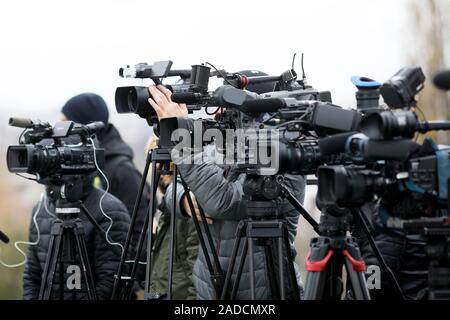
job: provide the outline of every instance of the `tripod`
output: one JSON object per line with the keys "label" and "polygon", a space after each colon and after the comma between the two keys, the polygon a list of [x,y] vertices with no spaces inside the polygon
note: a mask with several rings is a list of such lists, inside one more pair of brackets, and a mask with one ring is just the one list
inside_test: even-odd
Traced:
{"label": "tripod", "polygon": [[310,252],[307,257],[306,265],[307,275],[305,285],[305,292],[304,296],[305,300],[340,299],[343,291],[342,271],[344,266],[355,297],[358,300],[369,300],[370,296],[367,287],[364,275],[365,265],[358,246],[354,238],[346,235],[349,230],[352,216],[348,213],[338,212],[334,215],[327,212],[321,216],[320,227],[320,236],[312,239],[310,245]]}
{"label": "tripod", "polygon": [[[245,202],[246,209],[250,218],[240,221],[237,228],[235,241],[221,298],[224,299],[236,299],[237,292],[245,263],[247,258],[249,259],[250,291],[252,300],[256,300],[255,290],[254,243],[264,247],[264,251],[268,270],[268,275],[272,299],[285,299],[286,295],[284,268],[284,258],[283,245],[287,255],[288,261],[288,276],[294,290],[295,297],[299,300],[299,293],[293,263],[293,259],[288,236],[288,230],[285,221],[280,219],[272,219],[277,208],[275,202],[253,201]],[[230,293],[228,291],[235,266],[239,249],[242,241],[244,241],[244,245],[238,267],[236,278]],[[274,248],[276,252],[278,272],[278,278],[276,274],[273,253]]]}
{"label": "tripod", "polygon": [[[64,184],[55,184],[49,185],[47,191],[50,197],[55,200],[56,218],[53,222],[51,232],[48,251],[42,277],[39,295],[40,300],[51,300],[57,271],[59,274],[59,299],[64,300],[65,285],[64,281],[65,265],[77,265],[77,258],[79,258],[87,295],[89,300],[98,300],[94,280],[86,246],[85,233],[82,221],[79,217],[80,212],[83,212],[88,219],[96,228],[99,232],[105,233],[82,202],[81,199],[83,194],[82,179],[79,177],[65,178]],[[76,288],[72,288],[72,300],[76,299]]]}
{"label": "tripod", "polygon": [[[236,232],[236,239],[233,247],[228,269],[221,297],[222,300],[236,298],[244,266],[247,258],[249,262],[250,292],[252,301],[256,299],[255,289],[254,244],[264,247],[264,254],[268,271],[268,277],[271,295],[272,299],[282,300],[286,299],[286,290],[292,288],[294,299],[300,299],[299,289],[297,284],[294,266],[294,258],[292,254],[286,220],[278,214],[278,205],[274,200],[280,197],[286,198],[296,210],[300,212],[313,227],[316,231],[319,226],[285,185],[282,176],[273,177],[247,176],[244,186],[244,193],[248,199],[241,201],[239,210],[243,210],[249,218],[239,222]],[[238,252],[242,241],[244,242],[241,257],[239,261],[235,280],[230,292],[231,280],[237,261]],[[287,259],[287,268],[288,284],[285,280],[285,255]],[[274,251],[277,259],[275,264]]]}
{"label": "tripod", "polygon": [[[153,219],[156,209],[156,193],[158,184],[161,174],[166,174],[171,172],[170,168],[171,158],[169,150],[165,148],[157,148],[148,153],[141,183],[134,207],[129,229],[123,252],[114,284],[112,299],[117,299],[122,300],[129,299],[132,293],[132,288],[135,281],[140,258],[144,249],[144,243],[147,238],[146,268],[145,272],[144,295],[144,299],[158,299],[161,297],[154,295],[151,291],[152,257],[152,249],[153,241],[152,237]],[[192,214],[192,218],[198,235],[200,244],[205,256],[212,282],[216,290],[216,295],[220,295],[223,282],[223,275],[217,255],[214,250],[214,246],[205,215],[200,207],[200,214],[203,226],[206,236],[206,242],[203,236],[199,221],[198,220],[196,214]],[[193,202],[188,191],[187,185],[177,171],[177,167],[174,165],[172,173],[173,177],[172,200],[173,200],[170,221],[169,267],[167,299],[172,299],[172,286],[174,255],[174,246],[176,242],[176,223],[175,225],[176,213],[177,177],[179,176],[184,189],[191,212],[195,212]],[[149,207],[137,244],[134,260],[132,260],[131,268],[126,270],[126,260],[129,254],[132,235],[136,221],[139,207],[150,167],[150,164],[152,169],[151,175]],[[214,261],[210,260],[209,250]],[[207,243],[209,247],[208,252]]]}

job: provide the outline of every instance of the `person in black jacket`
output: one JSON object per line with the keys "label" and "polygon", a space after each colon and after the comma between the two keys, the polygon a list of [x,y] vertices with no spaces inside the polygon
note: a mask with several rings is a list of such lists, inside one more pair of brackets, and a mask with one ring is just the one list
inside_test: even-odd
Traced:
{"label": "person in black jacket", "polygon": [[[81,210],[79,217],[82,221],[84,229],[86,246],[98,299],[106,300],[111,298],[115,275],[120,261],[121,249],[120,245],[124,244],[129,226],[129,216],[123,203],[115,197],[108,193],[103,197],[106,192],[92,186],[93,176],[87,178],[83,184],[83,196],[81,200],[104,232],[109,229],[107,242],[105,233],[98,231]],[[47,187],[45,194],[34,208],[32,220],[29,231],[29,241],[37,244],[29,246],[23,279],[23,299],[28,300],[38,299],[44,269],[48,252],[53,222],[56,218],[55,201]],[[69,277],[74,274],[74,269],[70,268],[69,262],[65,262],[63,268],[64,272],[63,279],[63,300],[81,300],[88,299],[82,270],[80,274],[80,287],[74,289],[67,284],[71,283]],[[60,270],[57,266],[51,299],[60,299]],[[79,255],[77,254],[77,266],[81,269]],[[67,257],[68,251],[63,249],[65,261]]]}
{"label": "person in black jacket", "polygon": [[[70,120],[82,124],[86,124],[97,121],[102,121],[106,127],[97,134],[100,147],[105,149],[105,163],[102,169],[107,177],[109,184],[109,192],[123,202],[127,208],[131,217],[142,177],[142,174],[138,171],[133,162],[134,153],[129,145],[123,141],[116,127],[108,121],[109,117],[108,108],[103,98],[96,94],[90,93],[84,93],[73,97],[66,102],[61,111],[63,115],[63,120]],[[148,185],[146,184],[141,202],[139,206],[138,214],[131,242],[131,257],[134,257],[135,248],[147,213],[148,203],[150,190]],[[106,189],[106,181],[100,176],[101,181],[100,186],[102,189]]]}

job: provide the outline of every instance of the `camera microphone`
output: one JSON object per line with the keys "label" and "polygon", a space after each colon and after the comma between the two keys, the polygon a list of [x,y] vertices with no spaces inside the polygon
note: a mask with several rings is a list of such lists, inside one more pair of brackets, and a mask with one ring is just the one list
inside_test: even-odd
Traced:
{"label": "camera microphone", "polygon": [[[80,130],[86,130],[91,134],[98,132],[102,129],[105,128],[105,124],[101,121],[96,121],[82,126],[81,125]],[[75,130],[72,130],[72,132],[75,132]]]}
{"label": "camera microphone", "polygon": [[257,113],[274,112],[278,111],[278,109],[285,107],[286,107],[286,103],[284,99],[274,98],[269,98],[265,99],[257,99],[245,101],[245,102],[240,109],[245,112],[252,113]]}
{"label": "camera microphone", "polygon": [[433,81],[434,85],[438,88],[442,90],[450,90],[450,69],[448,70],[446,70],[439,72],[434,76]]}
{"label": "camera microphone", "polygon": [[173,93],[171,97],[172,101],[176,103],[192,104],[199,103],[202,99],[203,95],[201,93],[189,92],[181,92],[179,93]]}
{"label": "camera microphone", "polygon": [[9,125],[11,126],[23,128],[32,128],[34,123],[33,122],[31,119],[27,118],[22,118],[12,117],[10,118],[9,119]]}

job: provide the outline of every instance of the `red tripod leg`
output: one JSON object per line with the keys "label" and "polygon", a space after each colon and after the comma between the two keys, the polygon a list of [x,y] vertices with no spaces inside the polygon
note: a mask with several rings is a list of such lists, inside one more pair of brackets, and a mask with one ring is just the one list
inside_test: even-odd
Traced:
{"label": "red tripod leg", "polygon": [[344,249],[342,253],[345,258],[345,264],[348,276],[348,280],[350,284],[353,291],[353,294],[356,300],[370,300],[370,295],[368,290],[364,273],[366,268],[365,262],[362,258],[358,245],[353,241],[350,237],[346,242],[346,249]]}
{"label": "red tripod leg", "polygon": [[306,300],[319,300],[323,299],[324,290],[327,279],[328,267],[330,260],[334,253],[330,246],[328,239],[320,237],[312,239],[310,246],[310,251],[306,260],[306,267],[307,273],[305,285],[304,298]]}

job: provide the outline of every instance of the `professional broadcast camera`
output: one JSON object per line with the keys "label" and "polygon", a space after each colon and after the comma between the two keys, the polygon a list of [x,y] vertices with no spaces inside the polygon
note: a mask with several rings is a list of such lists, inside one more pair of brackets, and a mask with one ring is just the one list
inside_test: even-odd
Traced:
{"label": "professional broadcast camera", "polygon": [[95,161],[101,166],[104,161],[104,150],[93,146],[90,138],[100,129],[104,127],[103,122],[96,122],[86,125],[75,124],[73,121],[65,121],[56,123],[53,127],[48,123],[19,118],[10,118],[9,125],[25,129],[21,136],[20,144],[9,146],[7,152],[7,164],[9,172],[18,173],[27,173],[36,175],[38,183],[46,184],[50,181],[56,180],[68,175],[85,175],[95,172],[97,169]]}
{"label": "professional broadcast camera", "polygon": [[445,182],[438,182],[439,178],[446,182],[450,173],[447,169],[450,162],[448,158],[448,147],[438,147],[431,139],[426,139],[422,146],[410,140],[418,133],[424,133],[434,130],[450,130],[450,121],[419,121],[415,112],[409,109],[416,104],[415,96],[423,87],[424,77],[420,68],[403,68],[381,87],[381,93],[388,105],[394,108],[399,108],[401,104],[405,110],[375,112],[365,115],[360,124],[360,134],[348,135],[337,135],[322,143],[334,146],[325,153],[344,152],[357,163],[349,167],[342,166],[324,166],[318,170],[319,183],[318,202],[324,204],[359,205],[367,201],[373,200],[374,195],[384,198],[389,195],[395,190],[418,192],[434,198],[436,204],[448,198],[446,186],[438,190],[438,186],[445,186]]}
{"label": "professional broadcast camera", "polygon": [[[212,92],[205,90],[174,93],[171,98],[173,102],[195,104],[204,108],[215,107],[215,118],[195,120],[174,118],[161,120],[160,129],[161,143],[166,146],[173,146],[177,139],[172,139],[172,133],[177,129],[185,129],[192,137],[184,137],[179,148],[192,147],[198,151],[203,147],[197,143],[210,143],[211,138],[202,140],[203,133],[210,129],[216,130],[217,135],[223,136],[222,142],[230,131],[239,131],[243,134],[235,138],[230,144],[228,139],[222,151],[227,155],[228,149],[245,150],[245,155],[240,155],[240,159],[252,157],[258,149],[271,149],[267,152],[277,164],[276,168],[259,164],[237,163],[244,173],[270,175],[279,173],[314,174],[318,165],[324,161],[319,152],[317,137],[342,132],[355,131],[358,127],[361,116],[357,111],[344,109],[331,103],[331,95],[328,91],[320,92],[307,85],[305,79],[297,80],[295,71],[291,69],[278,76],[262,76],[248,77],[238,74],[220,73],[225,83]],[[275,83],[274,88],[282,90],[259,94],[245,90],[248,85],[268,82]],[[204,65],[196,69],[202,75],[197,77],[205,80],[200,87],[208,88],[208,77],[211,69]]]}
{"label": "professional broadcast camera", "polygon": [[[52,222],[51,231],[46,261],[43,269],[41,285],[38,298],[42,300],[49,300],[56,297],[53,290],[58,267],[62,268],[64,263],[75,265],[79,264],[83,272],[83,281],[85,282],[87,295],[90,300],[97,300],[96,288],[87,250],[84,226],[79,214],[83,212],[85,216],[101,234],[107,235],[83,203],[87,191],[91,189],[93,175],[104,162],[104,150],[95,147],[93,140],[97,131],[104,127],[103,122],[96,122],[85,125],[76,124],[71,121],[58,122],[52,127],[49,123],[19,118],[9,118],[9,125],[25,129],[19,139],[19,145],[9,146],[7,152],[7,165],[10,172],[18,174],[23,173],[31,174],[36,176],[35,181],[46,186],[46,197],[43,201],[53,202],[55,209]],[[63,299],[65,295],[61,294],[58,299]],[[60,268],[60,277],[64,276]]]}
{"label": "professional broadcast camera", "polygon": [[[173,84],[164,84],[164,86],[174,93],[181,93],[191,91],[200,92],[206,89],[201,84],[206,80],[202,78],[205,75],[199,71],[202,66],[194,66],[189,70],[171,70],[172,60],[155,62],[152,66],[145,63],[141,63],[137,64],[133,67],[128,66],[119,68],[119,75],[123,78],[129,78],[150,79],[157,85],[162,84],[163,79],[169,77],[180,77],[179,81]],[[117,113],[134,113],[147,120],[148,124],[151,126],[157,122],[157,115],[147,100],[151,97],[147,86],[128,86],[126,87],[117,87],[115,95],[115,102]],[[187,106],[189,113],[199,109],[199,107],[189,104]],[[214,72],[206,76],[208,77],[216,75]]]}
{"label": "professional broadcast camera", "polygon": [[[349,217],[356,220],[368,236],[370,226],[409,233],[426,235],[427,243],[426,250],[430,260],[430,293],[430,298],[445,293],[449,286],[447,250],[449,233],[448,220],[448,186],[450,179],[450,146],[438,146],[429,138],[421,145],[411,140],[415,134],[427,132],[431,130],[450,130],[450,121],[419,121],[413,109],[416,105],[415,97],[423,87],[424,77],[420,68],[403,68],[388,81],[381,85],[365,86],[365,83],[354,81],[360,91],[357,95],[365,105],[359,104],[358,108],[365,113],[359,128],[360,133],[339,134],[325,138],[320,141],[321,151],[324,156],[344,153],[352,163],[335,165],[331,164],[320,166],[317,171],[318,183],[317,206],[325,213],[321,219],[321,227],[329,220],[327,232],[336,230],[338,223],[345,225]],[[387,266],[374,241],[369,239],[372,249],[396,293],[402,298],[402,291],[392,272]],[[327,251],[320,242],[311,243],[312,262],[319,260]],[[313,272],[306,283],[306,297],[316,297],[316,277]],[[367,216],[362,208],[368,205],[379,206],[377,218]],[[377,107],[374,102],[377,98],[378,90],[389,107],[402,110],[388,110],[382,106]],[[347,226],[341,230],[350,230]]]}

